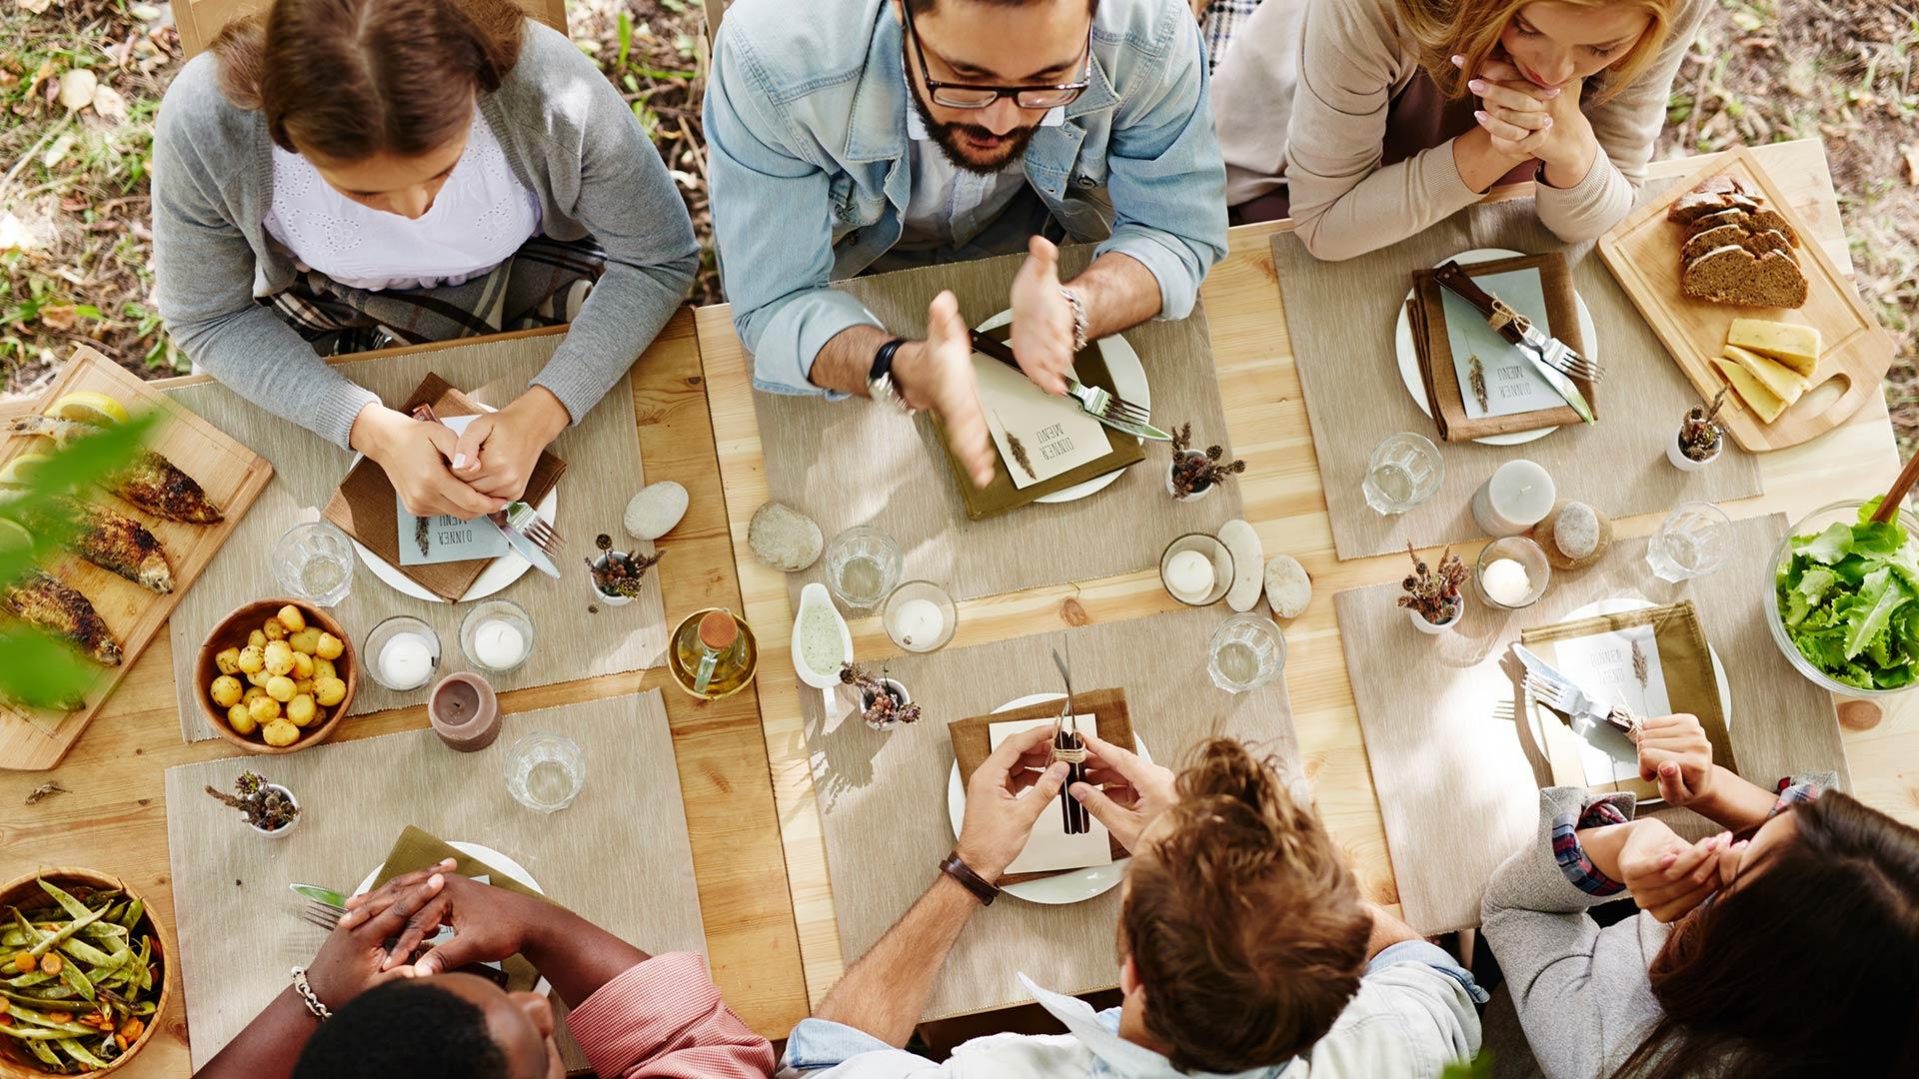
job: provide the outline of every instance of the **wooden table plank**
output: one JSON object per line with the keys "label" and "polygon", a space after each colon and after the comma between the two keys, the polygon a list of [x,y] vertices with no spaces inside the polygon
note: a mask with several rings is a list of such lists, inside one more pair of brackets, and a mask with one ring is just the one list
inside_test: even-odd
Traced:
{"label": "wooden table plank", "polygon": [[[1320,810],[1354,861],[1369,897],[1396,906],[1396,889],[1330,597],[1335,591],[1397,579],[1405,571],[1396,556],[1338,563],[1268,242],[1281,223],[1231,229],[1230,252],[1202,288],[1233,447],[1250,465],[1241,481],[1246,509],[1268,552],[1298,556],[1315,580],[1316,602],[1285,629],[1290,653],[1286,672],[1303,766],[1316,783]],[[820,1001],[843,971],[823,844],[787,643],[792,619],[782,574],[754,562],[745,543],[745,523],[767,496],[746,358],[730,323],[730,308],[718,304],[695,313],[746,612],[770,658],[761,673],[761,704],[809,993]],[[1879,399],[1845,425],[1812,443],[1763,457],[1764,495],[1727,506],[1738,517],[1781,511],[1795,517],[1845,494],[1865,494],[1889,482],[1899,465],[1886,409]],[[1140,617],[1176,607],[1150,571],[1119,578],[990,597],[961,604],[955,647],[1035,633],[1066,623]],[[1856,792],[1871,803],[1919,825],[1919,695],[1908,695],[1876,730],[1845,734]],[[1815,140],[1763,147],[1756,151],[1781,182],[1818,241],[1849,274],[1851,262],[1823,150]],[[874,618],[855,621],[856,648],[863,657],[882,657],[895,651]],[[1677,176],[1699,167],[1697,158],[1655,164],[1654,175]],[[1659,518],[1651,516],[1617,522],[1626,536],[1652,532]],[[1530,194],[1530,184],[1495,190],[1489,199]]]}
{"label": "wooden table plank", "polygon": [[[501,706],[511,713],[664,686],[694,857],[710,961],[728,1002],[754,1029],[771,1038],[782,1038],[807,1011],[796,926],[784,881],[784,862],[756,696],[752,689],[720,702],[696,702],[672,686],[663,668],[507,693]],[[0,772],[0,880],[57,864],[85,865],[122,876],[150,899],[163,921],[173,924],[162,774],[171,765],[231,756],[231,746],[217,740],[182,745],[174,706],[169,643],[161,636],[59,768],[45,773]],[[633,367],[633,390],[647,478],[682,482],[691,495],[687,518],[657,545],[665,554],[659,566],[669,626],[692,610],[708,606],[740,607],[726,510],[720,495],[705,387],[690,311],[681,311]],[[184,1006],[178,996],[167,1027],[122,1074],[132,1079],[189,1074]],[[345,741],[427,726],[423,706],[354,718],[334,738]],[[70,789],[29,808],[26,794],[48,780]],[[564,634],[546,626],[547,647],[564,647]],[[368,574],[360,573],[357,587],[379,587]],[[609,886],[630,885],[609,871]],[[288,437],[311,437],[289,426]]]}

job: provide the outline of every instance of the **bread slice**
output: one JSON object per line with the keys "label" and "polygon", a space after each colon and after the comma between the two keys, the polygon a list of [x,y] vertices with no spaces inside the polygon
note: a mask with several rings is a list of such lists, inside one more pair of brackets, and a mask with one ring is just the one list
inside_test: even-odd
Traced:
{"label": "bread slice", "polygon": [[1750,231],[1778,231],[1793,248],[1799,246],[1800,240],[1796,231],[1784,217],[1776,211],[1760,205],[1754,208],[1732,208],[1697,217],[1688,224],[1689,236],[1696,236],[1706,230],[1729,224],[1741,225]]}
{"label": "bread slice", "polygon": [[1687,296],[1712,302],[1739,306],[1797,308],[1807,302],[1808,282],[1792,256],[1776,251],[1756,255],[1736,243],[1722,246],[1684,262],[1681,273],[1681,288]]}
{"label": "bread slice", "polygon": [[1757,194],[1736,177],[1723,174],[1706,179],[1668,207],[1667,220],[1683,223],[1690,223],[1697,218],[1732,208],[1758,208]]}
{"label": "bread slice", "polygon": [[1772,360],[1735,345],[1728,345],[1725,349],[1725,356],[1736,361],[1789,407],[1812,386],[1808,379]]}
{"label": "bread slice", "polygon": [[1816,376],[1822,345],[1819,329],[1808,325],[1742,318],[1734,320],[1728,333],[1727,344],[1745,349],[1773,360],[1809,380]]}
{"label": "bread slice", "polygon": [[1746,224],[1728,223],[1694,232],[1681,249],[1681,260],[1689,261],[1720,247],[1731,244],[1740,246],[1756,255],[1773,250],[1790,253],[1791,245],[1785,235],[1774,229],[1757,230]]}
{"label": "bread slice", "polygon": [[1736,361],[1722,357],[1713,359],[1712,363],[1733,387],[1741,400],[1767,424],[1774,422],[1787,409],[1787,404],[1769,390]]}

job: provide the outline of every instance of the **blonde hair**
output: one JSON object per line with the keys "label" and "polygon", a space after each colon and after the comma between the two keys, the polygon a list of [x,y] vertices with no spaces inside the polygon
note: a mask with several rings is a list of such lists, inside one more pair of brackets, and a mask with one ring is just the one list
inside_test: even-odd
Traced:
{"label": "blonde hair", "polygon": [[[1400,28],[1417,44],[1420,65],[1446,96],[1456,98],[1466,96],[1467,73],[1479,69],[1498,45],[1503,32],[1522,7],[1537,0],[1392,0]],[[1637,41],[1606,67],[1596,100],[1602,101],[1632,83],[1650,66],[1666,42],[1672,20],[1682,0],[1559,0],[1581,7],[1596,8],[1626,5],[1645,11],[1651,18]],[[1450,63],[1453,55],[1465,57],[1464,71]]]}

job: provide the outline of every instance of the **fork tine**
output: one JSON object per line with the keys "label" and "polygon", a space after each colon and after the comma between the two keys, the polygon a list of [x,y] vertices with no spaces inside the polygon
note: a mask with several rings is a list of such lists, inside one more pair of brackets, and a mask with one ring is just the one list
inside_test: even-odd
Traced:
{"label": "fork tine", "polygon": [[552,527],[542,520],[536,518],[534,523],[527,529],[528,536],[544,551],[551,554],[564,547],[565,541]]}
{"label": "fork tine", "polygon": [[1150,412],[1146,409],[1117,397],[1111,397],[1107,403],[1104,413],[1108,418],[1119,418],[1141,423],[1150,422]]}

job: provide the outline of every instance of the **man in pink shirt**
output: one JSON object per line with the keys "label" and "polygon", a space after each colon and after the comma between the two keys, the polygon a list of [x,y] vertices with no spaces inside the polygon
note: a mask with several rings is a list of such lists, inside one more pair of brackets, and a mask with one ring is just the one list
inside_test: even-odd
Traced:
{"label": "man in pink shirt", "polygon": [[[350,901],[351,908],[307,968],[296,968],[292,983],[199,1074],[204,1079],[557,1079],[566,1074],[554,1037],[560,1021],[544,995],[506,992],[487,979],[459,968],[522,954],[549,981],[555,994],[572,1008],[565,1022],[601,1079],[764,1079],[774,1068],[772,1048],[727,1009],[698,954],[649,955],[563,908],[454,875],[450,863],[397,878],[375,893]],[[406,960],[444,924],[454,935],[407,965]]]}

